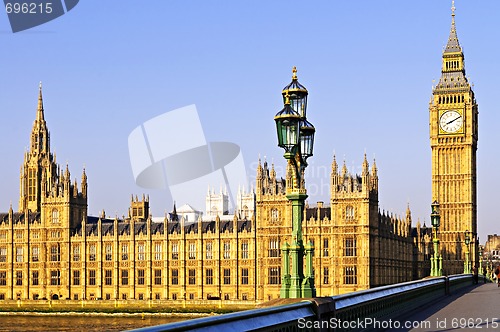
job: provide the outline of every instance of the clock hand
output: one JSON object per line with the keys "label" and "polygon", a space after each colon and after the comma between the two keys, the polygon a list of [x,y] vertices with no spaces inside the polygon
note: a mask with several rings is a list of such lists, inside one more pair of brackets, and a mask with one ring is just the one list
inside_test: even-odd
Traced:
{"label": "clock hand", "polygon": [[446,123],[447,125],[450,124],[455,121],[459,119],[460,117],[460,116]]}

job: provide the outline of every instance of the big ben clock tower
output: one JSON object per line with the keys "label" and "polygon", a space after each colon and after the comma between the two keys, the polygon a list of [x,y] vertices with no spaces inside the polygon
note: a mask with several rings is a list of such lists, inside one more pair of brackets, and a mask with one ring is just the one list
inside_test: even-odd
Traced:
{"label": "big ben clock tower", "polygon": [[[443,274],[463,273],[467,250],[470,250],[470,258],[472,262],[476,262],[477,251],[475,237],[477,233],[477,184],[476,155],[478,135],[478,109],[473,90],[465,74],[464,55],[457,37],[455,22],[455,9],[453,0],[451,30],[447,44],[442,57],[442,70],[439,82],[434,88],[429,107],[430,119],[430,139],[432,154],[432,198],[440,203],[441,224],[439,231],[439,237],[441,244],[441,253],[443,260]],[[471,239],[470,244],[466,245],[464,240],[467,230]]]}

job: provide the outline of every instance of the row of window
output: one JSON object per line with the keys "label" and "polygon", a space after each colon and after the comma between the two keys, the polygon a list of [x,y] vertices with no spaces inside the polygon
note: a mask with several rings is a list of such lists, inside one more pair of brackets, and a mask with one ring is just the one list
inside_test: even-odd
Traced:
{"label": "row of window", "polygon": [[[104,285],[113,285],[113,271],[108,269],[109,270],[104,270]],[[60,285],[60,270],[53,270],[51,273],[51,285]],[[245,285],[249,284],[249,269],[244,267],[241,271],[241,284]],[[137,285],[145,285],[145,269],[137,269]],[[162,285],[162,269],[154,269],[154,285]],[[90,269],[88,272],[88,285],[92,286],[96,285],[96,270]],[[196,269],[188,269],[188,284],[192,285],[196,284]],[[223,269],[223,284],[227,285],[231,284],[231,269]],[[121,270],[121,285],[129,285],[129,270]],[[214,281],[213,277],[214,277],[213,269],[206,269],[206,285],[212,285]],[[80,270],[73,270],[73,285],[80,285],[81,281],[81,275]],[[172,282],[172,285],[179,285],[179,269],[173,269],[171,278]],[[16,271],[15,275],[16,285],[21,287],[23,283],[23,271]],[[31,283],[35,286],[39,285],[39,271],[32,271]],[[0,286],[6,286],[7,275],[6,271],[0,271]]]}
{"label": "row of window", "polygon": [[[60,239],[62,234],[60,230],[54,230],[50,232],[50,236],[49,237],[53,239]],[[15,231],[13,237],[14,235],[15,239],[22,240],[24,237],[24,230],[18,230],[20,231]],[[30,238],[33,239],[39,239],[40,237],[40,233],[36,231],[34,231],[30,233]],[[0,232],[0,240],[7,240],[8,236],[7,237],[8,232],[4,231]]]}
{"label": "row of window", "polygon": [[[222,255],[223,259],[231,259],[231,245],[230,241],[223,241],[223,251]],[[212,242],[207,242],[205,245],[205,259],[214,259],[214,247]],[[192,260],[196,259],[197,250],[196,243],[192,242],[188,244],[188,259]],[[248,241],[244,240],[241,244],[241,259],[249,259],[249,245]],[[172,253],[171,257],[174,261],[179,259],[179,244],[174,242],[172,245]]]}
{"label": "row of window", "polygon": [[[344,284],[357,284],[357,270],[356,266],[349,266],[344,268]],[[276,285],[281,283],[280,267],[271,267],[268,271],[268,283]],[[50,285],[61,285],[61,275],[59,270],[52,270],[50,273]],[[205,285],[214,285],[214,274],[213,269],[205,269]],[[241,285],[249,285],[249,268],[241,268]],[[113,285],[113,270],[104,270],[104,285]],[[155,269],[153,279],[154,285],[162,285],[162,269]],[[88,271],[88,286],[96,286],[96,270],[92,269]],[[137,269],[137,285],[145,285],[145,269]],[[196,285],[196,269],[188,269],[188,285]],[[231,285],[231,269],[223,269],[223,285]],[[179,285],[179,269],[172,269],[171,278],[171,285]],[[121,270],[121,285],[129,285],[129,270]],[[15,271],[15,286],[22,286],[23,282],[23,271]],[[80,286],[81,278],[80,270],[73,270],[73,285]],[[31,281],[33,286],[39,285],[39,271],[32,271],[32,276]],[[7,275],[6,271],[0,271],[0,286],[6,286]],[[323,271],[323,284],[329,284],[329,268],[325,267]]]}
{"label": "row of window", "polygon": [[[348,220],[353,220],[355,216],[355,210],[353,206],[347,206],[345,212],[345,218]],[[270,219],[272,223],[276,223],[279,219],[279,212],[277,209],[274,209],[270,210]]]}
{"label": "row of window", "polygon": [[[343,283],[346,284],[357,284],[357,270],[356,266],[347,266],[349,267],[344,267],[344,278]],[[329,279],[329,269],[330,268],[326,267],[323,270],[323,284],[329,284],[330,280]]]}
{"label": "row of window", "polygon": [[[49,247],[49,261],[61,261],[61,253],[60,244],[56,244]],[[36,246],[31,248],[31,262],[38,262],[40,259],[40,248]],[[23,247],[15,247],[15,262],[23,262]],[[7,247],[0,247],[0,262],[6,262],[7,254]]]}
{"label": "row of window", "polygon": [[[344,256],[356,256],[356,238],[346,238],[344,241]],[[49,247],[49,261],[57,262],[61,260],[61,251],[60,244],[54,244]],[[269,242],[268,257],[280,257],[281,250],[277,239],[271,239]],[[249,259],[249,242],[244,240],[241,244],[241,259]],[[113,257],[113,247],[111,243],[104,245],[105,261],[112,261]],[[231,259],[231,244],[228,240],[223,243],[223,259]],[[154,243],[154,260],[162,260],[162,243]],[[31,262],[37,262],[40,260],[40,247],[35,246],[31,248]],[[97,245],[92,243],[89,247],[89,261],[96,261],[97,255]],[[137,247],[137,261],[145,260],[145,245],[140,243]],[[205,259],[213,259],[213,246],[212,242],[206,242]],[[189,243],[188,259],[196,259],[196,243]],[[73,261],[81,261],[81,256],[80,246],[77,245],[73,247]],[[122,244],[121,249],[121,260],[129,260],[128,249],[128,244]],[[172,243],[172,259],[175,260],[179,259],[179,245],[176,243]],[[16,247],[15,262],[23,262],[23,247]],[[329,257],[329,240],[324,238],[322,252],[324,257]],[[7,247],[0,247],[0,262],[6,262],[7,254]]]}
{"label": "row of window", "polygon": [[[343,256],[356,256],[357,252],[356,247],[357,247],[356,238],[344,238],[344,245]],[[269,243],[269,247],[268,254],[269,257],[280,257],[280,253],[279,244],[278,240],[271,239]],[[329,239],[325,238],[323,241],[323,245],[322,249],[323,257],[329,257]],[[314,246],[314,241],[313,244]]]}
{"label": "row of window", "polygon": [[[50,273],[50,285],[61,285],[61,274],[59,270],[51,270]],[[23,286],[23,271],[15,271],[15,276],[14,274],[15,282],[15,286]],[[32,276],[31,281],[32,285],[36,286],[39,285],[39,271],[32,271]],[[0,271],[0,286],[3,286],[7,285],[7,271]]]}
{"label": "row of window", "polygon": [[[205,285],[214,285],[214,274],[213,269],[205,269]],[[249,285],[249,268],[241,268],[241,285]],[[188,269],[188,285],[196,285],[196,269]],[[223,285],[231,285],[231,269],[223,269]],[[173,269],[171,275],[171,285],[179,285],[179,269]]]}
{"label": "row of window", "polygon": [[[186,299],[193,300],[197,297],[195,293],[190,293],[185,295]],[[171,300],[177,300],[182,298],[176,293],[171,293]],[[142,300],[146,299],[145,293],[137,293],[137,299]],[[248,293],[241,293],[241,300],[245,301],[249,299]],[[128,300],[128,293],[121,293],[121,300]],[[110,293],[106,293],[104,296],[104,300],[111,300],[112,297]],[[224,292],[223,296],[224,300],[230,300],[230,294]],[[160,293],[154,293],[154,299],[159,300],[162,298]],[[94,293],[89,293],[89,300],[95,300],[96,298]],[[75,293],[73,296],[73,300],[79,300],[79,296]],[[209,293],[207,293],[206,296],[207,299],[213,299],[213,296]],[[5,294],[0,293],[0,300],[5,299]]]}
{"label": "row of window", "polygon": [[[146,299],[145,293],[137,293],[137,300],[142,300]],[[181,298],[177,293],[171,293],[171,300],[177,300]],[[104,293],[104,300],[111,300],[112,298],[111,293]],[[241,300],[245,301],[248,300],[248,293],[241,293]],[[92,301],[97,299],[95,293],[89,293],[89,299]],[[121,297],[122,300],[128,300],[128,294],[122,292]],[[154,293],[154,299],[159,300],[162,298],[160,293]],[[187,295],[190,300],[195,300],[195,293],[190,293]],[[223,300],[230,300],[230,294],[224,293]],[[5,293],[0,293],[0,300],[5,300],[6,298]],[[73,296],[73,300],[79,300],[79,294],[75,293]],[[33,294],[33,299],[38,300],[40,296],[37,294]],[[21,293],[17,293],[16,296],[17,299],[21,299]],[[207,299],[213,298],[209,292],[207,295]]]}

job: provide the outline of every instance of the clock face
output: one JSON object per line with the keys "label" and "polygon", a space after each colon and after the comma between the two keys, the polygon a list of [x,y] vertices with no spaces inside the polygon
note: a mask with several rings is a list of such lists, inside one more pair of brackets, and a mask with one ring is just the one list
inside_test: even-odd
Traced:
{"label": "clock face", "polygon": [[439,123],[442,130],[448,133],[453,133],[459,131],[462,127],[463,123],[463,119],[462,115],[458,112],[453,110],[449,111],[447,111],[441,115]]}

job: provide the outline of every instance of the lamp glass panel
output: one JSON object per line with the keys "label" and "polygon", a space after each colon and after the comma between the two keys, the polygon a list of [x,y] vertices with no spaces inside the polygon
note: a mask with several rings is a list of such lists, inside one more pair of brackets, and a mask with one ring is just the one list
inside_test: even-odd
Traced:
{"label": "lamp glass panel", "polygon": [[287,147],[291,150],[294,146],[298,145],[299,137],[299,129],[298,122],[287,121],[289,122],[287,124],[283,126],[284,132],[286,136],[285,145]]}
{"label": "lamp glass panel", "polygon": [[305,158],[309,157],[313,155],[314,134],[314,132],[310,131],[309,132],[303,133],[300,138],[301,144],[301,151],[303,155]]}

